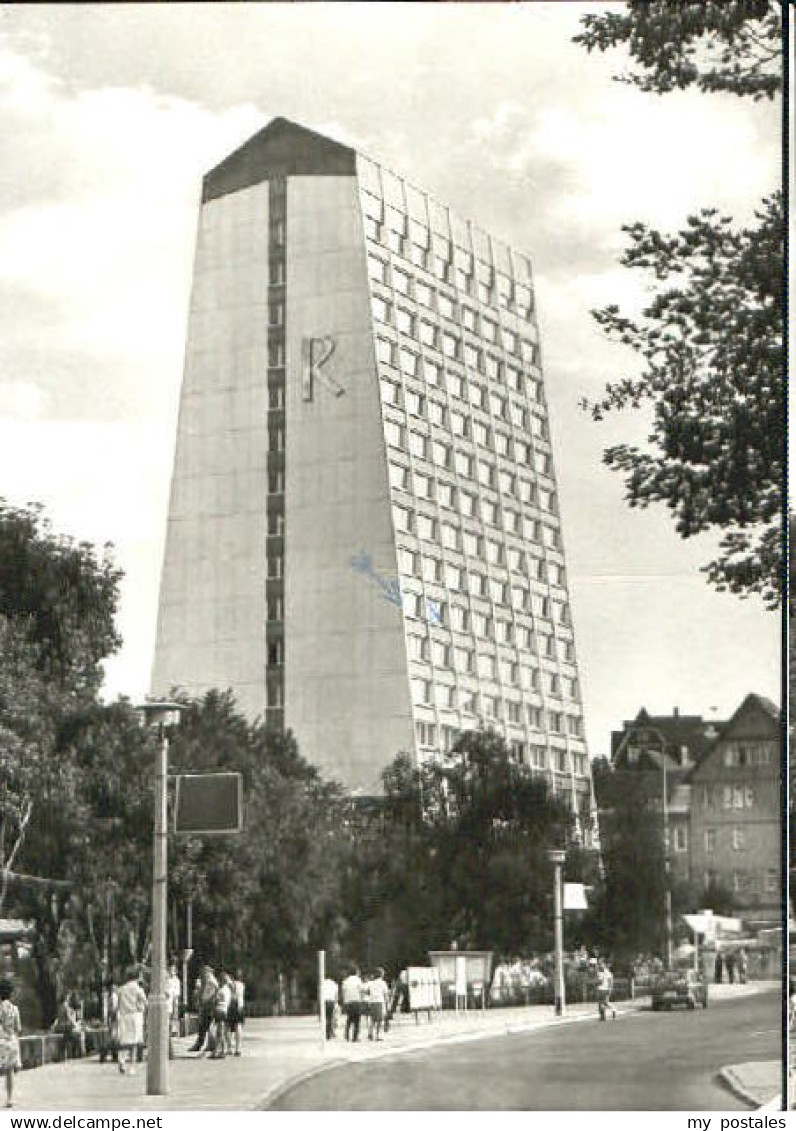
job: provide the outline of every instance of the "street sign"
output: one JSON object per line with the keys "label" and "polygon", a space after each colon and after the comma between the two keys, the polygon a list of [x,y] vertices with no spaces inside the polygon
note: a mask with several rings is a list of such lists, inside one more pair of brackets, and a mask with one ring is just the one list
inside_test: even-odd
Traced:
{"label": "street sign", "polygon": [[210,773],[193,775],[178,775],[176,781],[175,832],[185,834],[209,835],[239,832],[242,826],[242,781],[240,773]]}
{"label": "street sign", "polygon": [[564,882],[564,902],[563,906],[565,911],[584,911],[588,910],[588,904],[586,895],[585,886],[581,883],[576,883]]}

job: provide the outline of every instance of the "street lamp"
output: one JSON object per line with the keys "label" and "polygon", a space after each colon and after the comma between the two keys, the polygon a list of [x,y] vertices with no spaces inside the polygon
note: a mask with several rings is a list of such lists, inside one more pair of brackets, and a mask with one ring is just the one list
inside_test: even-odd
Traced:
{"label": "street lamp", "polygon": [[165,701],[147,701],[139,707],[147,726],[157,728],[160,741],[159,759],[155,787],[153,861],[152,916],[152,962],[148,1014],[147,1095],[168,1095],[169,1009],[167,990],[167,842],[168,832],[167,809],[168,747],[167,727],[178,723],[181,711],[186,708],[181,704]]}
{"label": "street lamp", "polygon": [[547,854],[554,868],[554,919],[555,973],[555,1015],[560,1016],[564,1013],[565,1003],[564,973],[563,960],[563,917],[562,894],[562,869],[565,859],[565,851],[558,849],[550,849]]}
{"label": "street lamp", "polygon": [[667,758],[665,750],[665,743],[661,740],[662,773],[663,777],[662,785],[663,795],[662,803],[663,823],[664,857],[665,940],[666,946],[667,970],[672,969],[673,963],[672,947],[673,943],[672,916],[672,899],[670,865],[669,827],[668,816],[667,777]]}

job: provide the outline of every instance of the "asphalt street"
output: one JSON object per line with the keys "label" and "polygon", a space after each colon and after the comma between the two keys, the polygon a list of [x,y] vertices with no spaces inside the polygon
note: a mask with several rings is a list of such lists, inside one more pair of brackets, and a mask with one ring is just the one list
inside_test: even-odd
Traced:
{"label": "asphalt street", "polygon": [[273,1110],[677,1110],[698,1111],[749,1110],[717,1078],[722,1066],[739,1062],[775,1059],[781,1055],[780,994],[774,991],[748,998],[714,1003],[706,1010],[629,1013],[609,1022],[589,1021],[431,1049],[378,1062],[349,1065],[324,1072],[287,1092],[273,1106]]}

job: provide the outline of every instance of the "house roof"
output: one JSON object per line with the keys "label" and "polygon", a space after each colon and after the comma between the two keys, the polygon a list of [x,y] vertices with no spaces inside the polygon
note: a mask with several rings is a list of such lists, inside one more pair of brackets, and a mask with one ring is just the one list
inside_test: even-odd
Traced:
{"label": "house roof", "polygon": [[724,722],[703,719],[700,715],[673,714],[669,715],[652,715],[643,706],[635,719],[623,721],[623,730],[612,732],[611,747],[612,760],[616,761],[618,755],[629,746],[631,735],[643,735],[646,730],[651,734],[650,745],[645,747],[646,758],[658,767],[662,766],[663,754],[661,750],[661,739],[666,757],[667,769],[679,768],[679,754],[681,747],[687,747],[690,763],[698,762],[720,732]]}

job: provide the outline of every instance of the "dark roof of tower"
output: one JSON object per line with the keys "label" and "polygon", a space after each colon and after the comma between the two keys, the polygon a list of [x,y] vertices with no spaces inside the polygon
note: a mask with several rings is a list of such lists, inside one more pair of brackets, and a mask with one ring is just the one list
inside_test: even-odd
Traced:
{"label": "dark roof of tower", "polygon": [[206,174],[203,180],[203,202],[252,186],[270,178],[296,175],[335,176],[355,175],[356,169],[356,151],[282,117],[277,117]]}

